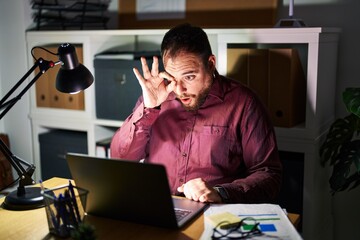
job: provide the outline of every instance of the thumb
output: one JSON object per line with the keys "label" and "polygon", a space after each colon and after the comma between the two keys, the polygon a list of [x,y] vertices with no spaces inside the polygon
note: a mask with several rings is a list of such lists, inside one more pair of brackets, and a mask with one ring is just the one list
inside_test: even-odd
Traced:
{"label": "thumb", "polygon": [[177,188],[178,193],[179,192],[184,192],[184,184],[182,185]]}
{"label": "thumb", "polygon": [[176,81],[170,81],[170,82],[166,87],[166,91],[169,93],[175,90],[176,86]]}

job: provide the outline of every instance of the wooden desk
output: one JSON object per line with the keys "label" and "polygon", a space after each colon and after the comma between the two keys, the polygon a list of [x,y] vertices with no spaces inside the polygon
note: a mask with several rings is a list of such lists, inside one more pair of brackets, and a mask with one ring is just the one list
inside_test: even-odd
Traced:
{"label": "wooden desk", "polygon": [[[180,239],[184,240],[193,239],[199,239],[204,229],[204,218],[202,214],[188,226],[181,230],[173,230],[154,227],[138,224],[91,216],[87,216],[86,221],[95,226],[98,239],[115,239],[113,237],[125,239],[153,239],[153,235],[158,239]],[[48,225],[44,208],[24,211],[11,211],[1,208],[0,209],[0,239],[56,239],[51,235],[49,234]],[[44,182],[44,186],[47,188],[54,188],[54,187],[67,184],[67,180],[60,178],[53,178]],[[289,214],[290,221],[295,225],[299,220],[299,215],[295,214]],[[0,199],[0,204],[3,204],[4,198]]]}

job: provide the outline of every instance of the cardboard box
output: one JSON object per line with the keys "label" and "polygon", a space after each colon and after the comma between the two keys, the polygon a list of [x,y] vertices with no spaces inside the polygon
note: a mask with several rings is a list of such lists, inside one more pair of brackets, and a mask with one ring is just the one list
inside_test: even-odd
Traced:
{"label": "cardboard box", "polygon": [[242,48],[228,48],[227,53],[227,76],[239,81],[253,90],[267,107],[272,121],[275,126],[282,127],[292,127],[305,121],[306,87],[306,79],[297,49],[291,48],[276,48],[264,49]]}
{"label": "cardboard box", "polygon": [[[278,12],[279,0],[220,0],[186,0],[185,14],[184,18],[177,19],[171,18],[171,14],[167,19],[155,19],[141,20],[137,14],[135,0],[119,0],[119,8],[118,29],[155,29],[160,28],[167,29],[182,23],[187,22],[205,28],[241,28],[272,27],[276,24]],[[178,14],[175,11],[174,16]]]}
{"label": "cardboard box", "polygon": [[305,121],[306,95],[306,80],[304,72],[302,68],[299,56],[296,49],[269,49],[269,96],[268,107],[270,112],[270,116],[275,126],[288,127],[292,127],[300,123]]}

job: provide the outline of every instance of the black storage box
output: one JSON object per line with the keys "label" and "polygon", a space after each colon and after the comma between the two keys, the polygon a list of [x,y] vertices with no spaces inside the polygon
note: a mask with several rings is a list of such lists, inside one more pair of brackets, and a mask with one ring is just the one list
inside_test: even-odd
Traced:
{"label": "black storage box", "polygon": [[133,68],[136,67],[142,74],[142,70],[140,58],[141,56],[146,57],[149,68],[151,69],[153,55],[158,56],[159,59],[160,71],[163,71],[163,66],[159,51],[151,51],[147,52],[106,52],[96,55],[94,60],[95,74],[95,85],[96,107],[96,115],[98,119],[119,120],[123,121],[130,115],[139,97],[142,93],[140,85],[133,72]]}
{"label": "black storage box", "polygon": [[66,153],[71,152],[87,154],[88,153],[87,142],[87,133],[83,132],[76,131],[62,130],[55,130],[45,133],[39,134],[40,149],[40,153],[41,169],[42,180],[46,180],[53,177],[61,177],[71,179],[71,176],[66,159]]}

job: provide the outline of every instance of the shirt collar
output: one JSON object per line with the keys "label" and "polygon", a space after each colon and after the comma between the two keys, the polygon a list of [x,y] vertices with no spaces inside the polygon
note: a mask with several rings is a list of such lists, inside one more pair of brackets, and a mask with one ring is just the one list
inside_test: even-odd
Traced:
{"label": "shirt collar", "polygon": [[224,91],[222,81],[222,76],[221,76],[217,74],[216,75],[214,78],[213,83],[211,89],[208,95],[216,98],[220,101],[222,102],[224,99]]}

